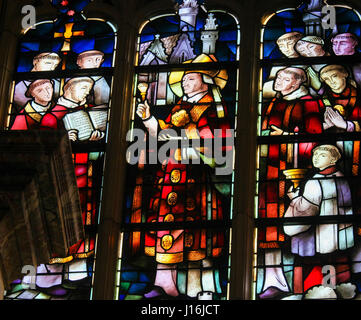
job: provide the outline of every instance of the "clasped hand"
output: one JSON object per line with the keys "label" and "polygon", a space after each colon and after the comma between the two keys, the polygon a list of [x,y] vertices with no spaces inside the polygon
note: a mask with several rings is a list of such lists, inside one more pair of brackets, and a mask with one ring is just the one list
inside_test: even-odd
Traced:
{"label": "clasped hand", "polygon": [[330,107],[327,107],[325,112],[324,114],[324,118],[323,129],[325,130],[327,129],[335,126],[335,127],[346,130],[347,128],[347,123],[339,112]]}

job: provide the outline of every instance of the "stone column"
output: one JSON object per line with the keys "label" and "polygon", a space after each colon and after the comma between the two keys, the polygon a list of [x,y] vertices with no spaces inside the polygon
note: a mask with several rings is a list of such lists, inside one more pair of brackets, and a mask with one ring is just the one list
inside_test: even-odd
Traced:
{"label": "stone column", "polygon": [[117,25],[118,33],[112,95],[112,101],[110,115],[110,124],[104,173],[104,187],[102,195],[102,201],[95,259],[95,275],[93,281],[93,290],[92,299],[97,300],[109,300],[114,299],[115,280],[118,257],[118,246],[122,216],[124,195],[126,184],[125,180],[126,172],[126,161],[125,157],[127,146],[126,135],[130,122],[130,116],[132,105],[132,85],[134,77],[134,65],[135,51],[138,31],[129,20],[133,18],[132,10],[133,4],[129,4],[127,8],[117,11],[122,17],[118,16],[115,22]]}
{"label": "stone column", "polygon": [[[11,83],[16,56],[17,42],[17,38],[21,29],[20,16],[21,18],[21,9],[17,2],[18,1],[10,1],[2,0],[0,3],[0,48],[1,46],[0,55],[0,126],[1,129],[5,128],[6,124],[9,107]],[[13,17],[10,20],[9,17]]]}
{"label": "stone column", "polygon": [[259,55],[260,24],[261,16],[257,16],[256,11],[257,3],[255,1],[239,4],[235,13],[237,15],[240,23],[241,36],[240,51],[239,76],[239,94],[237,122],[237,137],[235,143],[236,152],[235,161],[234,202],[233,213],[231,247],[231,265],[229,299],[234,300],[247,300],[252,298],[252,268],[254,225],[254,207],[255,185],[256,156],[257,110],[258,86],[258,77],[259,71],[257,65],[257,58]]}

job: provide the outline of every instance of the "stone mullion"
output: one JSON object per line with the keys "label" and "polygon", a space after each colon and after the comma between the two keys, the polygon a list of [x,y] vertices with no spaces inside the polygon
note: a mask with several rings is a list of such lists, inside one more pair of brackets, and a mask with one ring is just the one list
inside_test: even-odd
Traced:
{"label": "stone mullion", "polygon": [[134,74],[134,49],[136,45],[137,35],[137,29],[127,22],[122,22],[118,27],[118,33],[117,50],[115,64],[113,84],[110,119],[110,124],[105,164],[104,185],[100,218],[95,263],[95,274],[93,284],[93,292],[92,299],[105,299],[109,300],[114,298],[115,280],[118,255],[118,245],[123,207],[123,196],[125,188],[125,181],[126,163],[125,155],[127,146],[126,141],[126,135],[130,122],[132,102],[132,86]]}

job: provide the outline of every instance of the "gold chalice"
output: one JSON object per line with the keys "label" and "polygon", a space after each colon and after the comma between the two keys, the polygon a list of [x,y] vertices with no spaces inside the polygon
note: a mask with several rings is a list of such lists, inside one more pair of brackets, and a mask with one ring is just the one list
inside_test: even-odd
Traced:
{"label": "gold chalice", "polygon": [[308,170],[306,169],[301,169],[295,168],[297,169],[292,169],[284,170],[283,173],[286,177],[286,179],[291,180],[295,189],[299,186],[300,182],[300,180],[304,178]]}

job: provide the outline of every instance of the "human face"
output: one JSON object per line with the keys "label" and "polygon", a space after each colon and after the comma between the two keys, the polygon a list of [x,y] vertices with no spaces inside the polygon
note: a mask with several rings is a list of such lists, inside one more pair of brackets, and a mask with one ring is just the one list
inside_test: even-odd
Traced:
{"label": "human face", "polygon": [[95,68],[99,68],[102,63],[103,63],[103,59],[102,55],[91,55],[93,56],[88,56],[81,59],[80,60],[78,63],[79,67],[82,69],[88,69]]}
{"label": "human face", "polygon": [[339,35],[332,39],[333,50],[335,54],[335,55],[339,56],[344,55],[353,55],[355,52],[355,48],[357,44],[357,42],[353,39],[348,36],[344,35]]}
{"label": "human face", "polygon": [[291,58],[298,57],[298,53],[295,51],[294,47],[296,43],[297,40],[285,40],[277,43],[278,46],[280,51],[288,58]]}
{"label": "human face", "polygon": [[278,92],[280,92],[285,95],[294,91],[298,89],[299,87],[299,81],[295,78],[293,74],[285,73],[287,72],[279,71],[277,75],[276,79],[274,83],[274,90]]}
{"label": "human face", "polygon": [[32,93],[34,97],[35,102],[41,105],[49,105],[47,104],[51,101],[53,94],[53,86],[50,84],[52,83],[45,83],[35,88]]}
{"label": "human face", "polygon": [[44,57],[37,60],[36,61],[34,65],[33,71],[53,71],[57,66],[59,62],[55,59],[51,59]]}
{"label": "human face", "polygon": [[325,55],[325,51],[323,50],[322,45],[308,42],[303,41],[299,41],[299,42],[296,48],[300,55],[306,57],[314,57],[321,56]]}
{"label": "human face", "polygon": [[189,97],[191,97],[201,92],[203,92],[207,90],[208,86],[203,82],[202,75],[199,73],[188,73],[183,77],[182,82],[182,87],[185,94]]}
{"label": "human face", "polygon": [[347,75],[343,73],[338,70],[331,70],[331,71],[323,73],[322,72],[321,78],[330,88],[333,92],[339,94],[343,92],[346,87],[347,83]]}
{"label": "human face", "polygon": [[329,151],[325,150],[316,150],[313,155],[312,160],[313,165],[314,167],[322,170],[330,166],[335,164],[335,163],[334,159]]}
{"label": "human face", "polygon": [[92,87],[92,86],[90,83],[86,82],[81,82],[77,83],[71,87],[71,97],[73,101],[80,102],[84,101],[89,94]]}

